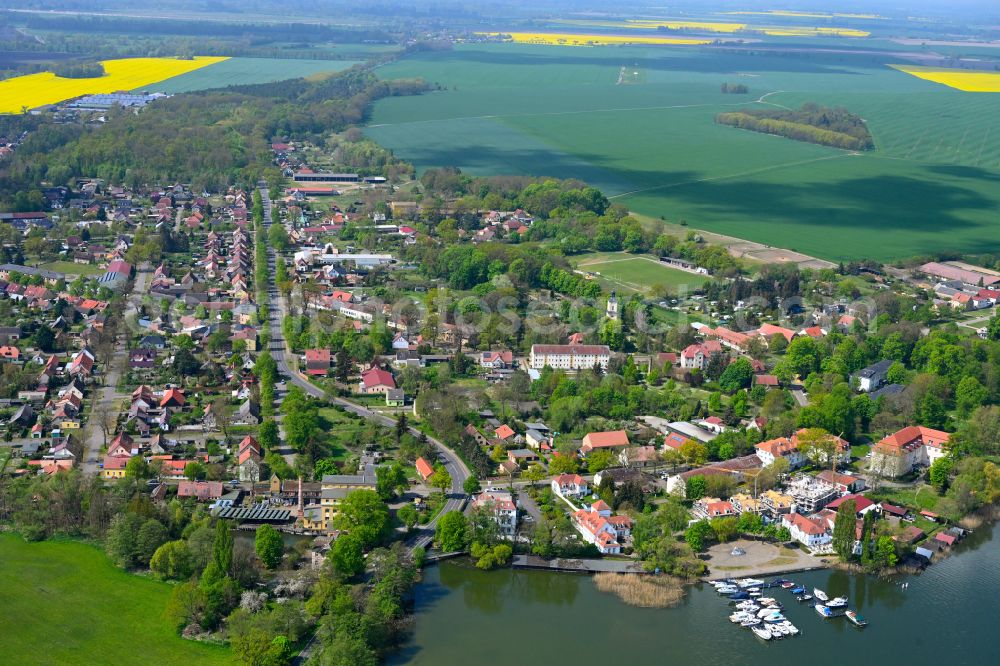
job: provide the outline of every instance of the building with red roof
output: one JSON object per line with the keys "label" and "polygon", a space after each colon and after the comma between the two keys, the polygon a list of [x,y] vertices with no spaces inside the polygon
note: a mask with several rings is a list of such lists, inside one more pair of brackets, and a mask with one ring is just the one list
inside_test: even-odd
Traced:
{"label": "building with red roof", "polygon": [[920,426],[908,426],[880,440],[873,448],[870,469],[888,477],[898,477],[909,473],[916,467],[921,466],[926,467],[947,454],[946,446],[950,437],[949,433]]}
{"label": "building with red roof", "polygon": [[553,492],[564,497],[580,497],[584,495],[588,492],[588,485],[585,479],[581,476],[577,474],[562,474],[552,479],[551,484]]}
{"label": "building with red roof", "polygon": [[594,432],[588,434],[583,438],[581,450],[585,455],[598,448],[608,448],[625,447],[629,445],[629,439],[626,431],[621,430],[616,431]]}
{"label": "building with red roof", "polygon": [[832,538],[822,521],[812,519],[797,513],[782,514],[781,524],[788,529],[793,539],[810,548],[821,547],[831,542]]}
{"label": "building with red roof", "polygon": [[224,487],[222,481],[185,481],[178,483],[177,494],[178,497],[192,497],[199,501],[205,501],[219,499],[224,493]]}
{"label": "building with red roof", "polygon": [[872,510],[877,510],[877,505],[871,500],[863,495],[853,494],[849,494],[838,498],[828,504],[826,508],[837,511],[841,505],[848,501],[854,501],[857,515],[860,519],[866,513]]}
{"label": "building with red roof", "polygon": [[359,392],[363,394],[372,394],[385,393],[390,390],[397,388],[392,374],[388,371],[380,368],[372,368],[362,373],[359,385]]}
{"label": "building with red roof", "polygon": [[416,471],[420,476],[425,483],[434,472],[433,468],[430,463],[422,457],[419,457],[415,462]]}
{"label": "building with red roof", "polygon": [[318,349],[307,349],[305,352],[306,374],[313,376],[326,376],[331,366],[332,360],[330,349]]}
{"label": "building with red roof", "polygon": [[495,435],[498,439],[506,441],[514,436],[515,432],[508,424],[503,424],[495,429]]}

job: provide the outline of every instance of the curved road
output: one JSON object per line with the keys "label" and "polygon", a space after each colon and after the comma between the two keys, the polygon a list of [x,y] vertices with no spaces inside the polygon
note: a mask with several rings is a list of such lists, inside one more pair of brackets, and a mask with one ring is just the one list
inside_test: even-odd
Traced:
{"label": "curved road", "polygon": [[[268,270],[269,274],[268,295],[270,340],[269,349],[280,373],[309,395],[332,403],[348,411],[387,427],[395,427],[397,421],[344,398],[330,398],[297,370],[298,362],[296,357],[288,352],[281,328],[281,322],[285,314],[285,306],[274,283],[276,253],[268,246]],[[427,440],[434,445],[441,461],[451,476],[452,486],[444,507],[435,519],[418,529],[406,542],[412,547],[427,547],[431,543],[438,518],[448,511],[464,509],[467,497],[463,488],[464,482],[471,474],[466,465],[456,453],[433,436]],[[259,189],[263,202],[265,231],[271,226],[271,204],[266,186],[260,185]],[[419,437],[422,433],[415,428],[409,427],[411,434]]]}

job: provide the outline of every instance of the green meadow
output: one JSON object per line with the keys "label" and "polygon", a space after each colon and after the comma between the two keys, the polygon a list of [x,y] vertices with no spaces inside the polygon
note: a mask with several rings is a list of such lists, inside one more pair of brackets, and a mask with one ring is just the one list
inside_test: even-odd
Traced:
{"label": "green meadow", "polygon": [[[452,165],[476,175],[509,173],[584,179],[639,213],[835,260],[867,257],[884,260],[942,251],[971,252],[1000,251],[1000,125],[1000,94],[964,93],[912,77],[887,66],[899,59],[882,52],[870,54],[813,52],[779,55],[748,51],[744,54],[689,47],[619,47],[575,48],[504,44],[460,45],[452,51],[415,54],[377,71],[384,78],[418,77],[440,85],[442,89],[422,96],[381,100],[372,114],[368,134],[421,168]],[[771,105],[797,107],[805,102],[844,106],[865,118],[876,141],[876,151],[857,154],[717,125],[713,117],[723,110]],[[744,83],[751,89],[748,95],[721,94],[722,83]],[[634,83],[616,85],[622,66],[632,71]]]}
{"label": "green meadow", "polygon": [[115,567],[103,553],[93,546],[73,541],[52,541],[28,543],[16,535],[0,533],[0,606],[4,618],[0,625],[4,663],[24,665],[39,664],[233,664],[235,659],[227,648],[185,640],[176,635],[162,615],[170,594],[171,585],[127,573]]}
{"label": "green meadow", "polygon": [[260,84],[342,71],[360,62],[356,60],[323,60],[235,57],[143,88],[148,90],[173,94],[242,85]]}

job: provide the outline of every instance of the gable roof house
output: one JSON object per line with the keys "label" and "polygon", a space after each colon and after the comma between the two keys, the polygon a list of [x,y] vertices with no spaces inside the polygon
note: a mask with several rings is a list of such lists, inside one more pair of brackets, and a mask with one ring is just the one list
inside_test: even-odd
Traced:
{"label": "gable roof house", "polygon": [[239,477],[240,481],[256,483],[260,480],[261,449],[259,443],[251,436],[247,435],[239,444],[237,448],[238,454],[237,459],[239,471]]}
{"label": "gable roof house", "polygon": [[593,432],[586,435],[583,439],[581,448],[581,452],[585,455],[598,448],[608,448],[625,447],[629,445],[629,439],[626,431],[622,430],[616,431]]}
{"label": "gable roof house", "polygon": [[397,388],[393,376],[389,371],[379,368],[372,368],[362,373],[359,385],[359,392],[363,394],[371,394],[384,393],[391,389]]}

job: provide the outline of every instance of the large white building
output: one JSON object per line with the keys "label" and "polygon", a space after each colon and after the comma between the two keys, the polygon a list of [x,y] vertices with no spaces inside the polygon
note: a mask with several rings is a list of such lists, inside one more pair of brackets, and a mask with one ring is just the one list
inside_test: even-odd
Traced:
{"label": "large white building", "polygon": [[537,344],[531,346],[530,359],[530,368],[535,369],[541,369],[547,366],[554,369],[573,370],[589,369],[597,365],[606,370],[610,360],[611,354],[610,347],[603,345],[563,345]]}

